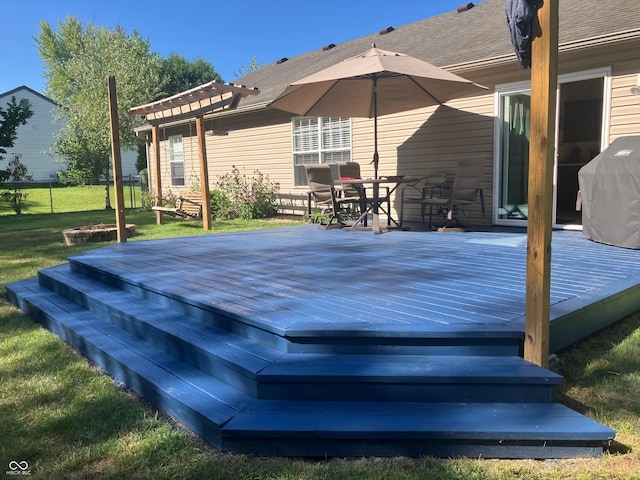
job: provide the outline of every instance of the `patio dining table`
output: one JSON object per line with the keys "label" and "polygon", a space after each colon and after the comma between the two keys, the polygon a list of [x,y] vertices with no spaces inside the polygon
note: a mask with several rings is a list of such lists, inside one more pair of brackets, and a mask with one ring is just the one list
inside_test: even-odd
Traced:
{"label": "patio dining table", "polygon": [[[388,227],[401,228],[402,226],[401,222],[393,217],[389,208],[385,209],[383,205],[396,190],[400,185],[412,182],[413,178],[406,176],[386,176],[378,178],[343,179],[339,182],[343,185],[351,185],[359,191],[361,198],[365,199],[366,208],[354,223],[344,228],[350,230],[367,230],[371,229],[375,234],[384,233],[380,225],[379,214],[381,209],[387,215],[388,221]],[[387,185],[389,188],[385,196],[380,196],[380,185]],[[366,194],[366,188],[369,184],[372,188],[372,195],[369,199]],[[372,224],[370,228],[367,224],[368,215],[372,215]]]}

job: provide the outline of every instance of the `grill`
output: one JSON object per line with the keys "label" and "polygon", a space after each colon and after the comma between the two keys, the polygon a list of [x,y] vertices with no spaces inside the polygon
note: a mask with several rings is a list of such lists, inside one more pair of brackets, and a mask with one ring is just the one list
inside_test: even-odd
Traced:
{"label": "grill", "polygon": [[596,242],[633,249],[640,249],[640,135],[617,138],[610,146],[579,170],[578,177],[582,202],[582,214],[583,232],[586,237]]}

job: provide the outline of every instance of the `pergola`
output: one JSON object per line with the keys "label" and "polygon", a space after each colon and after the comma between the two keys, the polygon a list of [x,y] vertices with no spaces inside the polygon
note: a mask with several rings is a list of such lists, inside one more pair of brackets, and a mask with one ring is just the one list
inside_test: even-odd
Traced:
{"label": "pergola", "polygon": [[[209,185],[205,135],[203,121],[204,115],[235,109],[242,98],[260,93],[258,89],[235,85],[230,83],[224,84],[213,81],[167,98],[143,105],[130,108],[130,114],[145,116],[147,121],[152,127],[152,140],[154,155],[152,163],[155,198],[155,206],[162,206],[160,164],[159,132],[160,126],[184,120],[195,119],[198,146],[203,226],[204,230],[211,230],[211,210],[209,200]],[[162,212],[156,212],[156,224],[163,224]]]}

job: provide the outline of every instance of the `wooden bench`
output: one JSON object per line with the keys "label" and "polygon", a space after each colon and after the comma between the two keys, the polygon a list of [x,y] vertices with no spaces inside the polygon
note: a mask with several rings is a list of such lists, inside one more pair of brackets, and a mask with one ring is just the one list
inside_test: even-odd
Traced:
{"label": "wooden bench", "polygon": [[185,219],[202,219],[202,206],[201,193],[194,191],[188,191],[177,198],[175,207],[153,206],[152,210],[167,214],[173,216]]}
{"label": "wooden bench", "polygon": [[310,196],[307,192],[303,194],[281,193],[276,194],[276,207],[278,214],[302,215],[309,215],[310,201]]}

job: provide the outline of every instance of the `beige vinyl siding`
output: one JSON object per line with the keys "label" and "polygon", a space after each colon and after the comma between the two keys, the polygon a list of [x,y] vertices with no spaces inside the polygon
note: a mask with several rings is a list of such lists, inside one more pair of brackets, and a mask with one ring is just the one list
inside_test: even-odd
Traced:
{"label": "beige vinyl siding", "polygon": [[[252,176],[256,170],[269,176],[270,181],[280,183],[283,192],[293,191],[293,171],[291,141],[291,116],[273,111],[264,111],[249,115],[236,115],[205,121],[207,160],[210,188],[216,188],[220,176],[230,173],[235,165],[242,174]],[[161,180],[163,193],[165,197],[169,191],[175,195],[184,189],[198,188],[200,184],[200,171],[195,123],[178,127],[160,128]],[[183,134],[185,181],[185,188],[171,187],[169,167],[168,136]],[[215,136],[211,134],[212,130],[229,132],[227,136]],[[149,155],[154,155],[152,146]]]}
{"label": "beige vinyl siding", "polygon": [[616,70],[624,72],[624,74],[614,75],[612,82],[611,109],[609,143],[621,136],[636,135],[640,135],[640,96],[631,94],[631,87],[638,85],[638,76],[640,73],[640,58],[638,61],[630,62],[623,65],[616,66]]}
{"label": "beige vinyl siding", "polygon": [[[487,215],[482,218],[479,204],[466,208],[464,220],[472,224],[487,224],[491,221],[494,144],[494,91],[496,85],[524,81],[530,78],[530,70],[522,70],[515,62],[456,72],[489,88],[484,94],[452,101],[443,106],[426,108],[380,117],[378,127],[379,175],[407,175],[418,177],[443,171],[455,173],[457,159],[469,155],[482,155],[486,156],[484,176],[481,186],[484,192]],[[257,169],[279,184],[283,193],[303,193],[307,187],[293,187],[293,172],[291,115],[274,110],[266,109],[250,113],[236,112],[205,122],[207,131],[214,129],[229,131],[226,137],[206,135],[210,184],[213,189],[219,176],[229,172],[234,165],[249,176]],[[612,69],[612,90],[610,106],[610,140],[622,135],[640,134],[640,96],[631,95],[630,90],[638,81],[637,76],[640,72],[640,58],[635,54],[640,48],[640,41],[634,41],[622,48],[618,45],[606,45],[589,49],[561,52],[559,70],[561,75],[595,69]],[[373,177],[373,119],[352,118],[352,159],[360,163],[363,176]],[[198,183],[199,175],[194,123],[189,127],[168,129],[167,136],[183,131],[185,151],[185,180],[187,187]],[[168,155],[162,146],[163,169],[168,169]],[[413,208],[410,219],[417,220],[417,211]],[[392,207],[399,210],[399,200],[395,198]],[[162,174],[164,188],[171,183]]]}
{"label": "beige vinyl siding", "polygon": [[[465,217],[476,223],[490,223],[491,188],[493,148],[493,96],[490,91],[485,95],[452,101],[442,106],[425,108],[379,118],[378,125],[379,175],[409,175],[417,178],[427,175],[442,172],[455,173],[457,162],[463,156],[485,156],[485,169],[482,183],[487,209],[487,216],[482,218],[480,205],[469,207],[465,210]],[[353,160],[361,164],[363,176],[373,176],[373,168],[370,163],[373,155],[373,121],[366,119],[353,119]],[[419,220],[417,208],[410,208],[406,211],[410,220]],[[392,207],[397,211],[400,207],[400,189],[392,202]]]}
{"label": "beige vinyl siding", "polygon": [[291,140],[291,119],[290,115],[272,111],[265,111],[247,116],[239,116],[227,117],[215,127],[229,132],[229,136],[207,136],[208,163],[210,178],[210,185],[214,186],[219,176],[230,172],[233,166],[239,168],[242,174],[253,175],[255,170],[267,175],[271,181],[279,183],[285,192],[293,188],[293,166]]}

